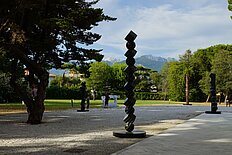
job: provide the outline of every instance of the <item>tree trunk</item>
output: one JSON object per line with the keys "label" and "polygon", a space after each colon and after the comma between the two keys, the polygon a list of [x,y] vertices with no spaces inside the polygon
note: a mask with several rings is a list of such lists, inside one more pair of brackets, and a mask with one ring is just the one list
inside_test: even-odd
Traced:
{"label": "tree trunk", "polygon": [[187,73],[186,76],[186,104],[189,104],[189,78]]}
{"label": "tree trunk", "polygon": [[11,83],[17,93],[19,94],[26,105],[27,106],[28,118],[27,123],[33,124],[37,124],[41,123],[43,115],[45,108],[44,104],[46,88],[48,83],[48,74],[46,71],[40,79],[39,77],[38,89],[37,94],[35,97],[33,97],[31,92],[29,93],[22,87],[16,83],[11,81]]}
{"label": "tree trunk", "polygon": [[[37,124],[41,123],[43,115],[45,108],[44,104],[46,89],[48,85],[49,74],[45,68],[42,65],[35,62],[27,57],[23,51],[27,50],[19,46],[12,46],[11,48],[11,52],[13,53],[16,58],[12,61],[11,68],[11,82],[10,80],[11,85],[19,95],[27,106],[28,118],[27,123],[33,124]],[[30,83],[29,84],[29,87],[32,88],[32,85],[36,84],[37,86],[36,96],[32,96],[32,92],[33,91],[29,90],[29,93],[26,88],[16,82],[17,78],[15,74],[17,72],[17,68],[19,61],[19,60],[26,66],[29,71],[29,75],[27,77],[26,82]]]}
{"label": "tree trunk", "polygon": [[38,90],[36,95],[31,103],[27,104],[27,106],[28,118],[27,123],[34,124],[40,124],[42,120],[44,111],[45,111],[44,101],[46,96],[45,94],[46,92],[46,88],[48,84],[48,81],[49,75],[47,71],[44,71],[41,76],[39,76]]}
{"label": "tree trunk", "polygon": [[[29,83],[30,89],[31,90],[29,90],[18,83],[16,82],[17,80],[15,74],[12,74],[11,77],[10,83],[12,87],[13,87],[15,91],[22,99],[26,105],[27,106],[28,118],[27,123],[33,124],[37,124],[41,123],[43,115],[45,108],[44,103],[46,88],[48,84],[48,80],[49,76],[48,72],[44,69],[39,70],[34,70],[34,71],[29,69],[29,75],[26,79],[26,82]],[[36,83],[37,83],[37,88],[36,95],[34,96],[32,95],[32,91],[31,86]],[[14,60],[12,64],[12,68],[13,73],[15,73],[17,64],[17,60]],[[37,79],[35,79],[34,73],[36,73]]]}
{"label": "tree trunk", "polygon": [[210,96],[209,94],[206,101],[207,104],[209,102]]}
{"label": "tree trunk", "polygon": [[226,95],[225,98],[224,102],[227,107],[227,103],[228,95]]}
{"label": "tree trunk", "polygon": [[33,102],[32,102],[28,105],[27,106],[28,118],[27,123],[34,124],[40,124],[42,120],[44,111],[45,109],[45,107],[43,102],[39,102],[38,100],[33,100]]}

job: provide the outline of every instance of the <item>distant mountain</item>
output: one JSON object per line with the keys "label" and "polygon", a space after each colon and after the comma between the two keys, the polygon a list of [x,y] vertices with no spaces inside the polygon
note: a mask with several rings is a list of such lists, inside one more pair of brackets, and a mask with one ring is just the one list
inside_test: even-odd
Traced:
{"label": "distant mountain", "polygon": [[[153,70],[155,70],[159,72],[160,72],[164,64],[164,63],[172,61],[176,61],[176,59],[172,58],[168,58],[158,57],[150,55],[145,55],[135,58],[136,62],[136,65],[141,65],[147,68],[149,68]],[[102,62],[105,62],[110,65],[114,64],[116,61],[105,60]],[[125,60],[121,61],[118,61],[118,63],[125,63]]]}
{"label": "distant mountain", "polygon": [[50,74],[61,75],[66,71],[62,69],[57,69],[57,70],[53,68],[54,69],[49,70],[49,72]]}
{"label": "distant mountain", "polygon": [[173,58],[169,58],[157,57],[150,55],[144,55],[135,59],[136,61],[136,65],[141,65],[143,66],[157,71],[160,72],[163,66],[166,62],[173,61],[177,61]]}
{"label": "distant mountain", "polygon": [[112,58],[105,58],[107,59],[103,59],[103,62],[107,63],[109,65],[113,65],[115,63],[120,63],[122,61],[120,59]]}
{"label": "distant mountain", "polygon": [[[149,68],[153,70],[155,70],[159,72],[160,72],[164,64],[164,63],[172,61],[177,61],[176,59],[172,58],[168,58],[158,57],[150,55],[145,55],[135,58],[136,62],[136,65],[141,65],[147,68]],[[103,62],[105,62],[110,65],[113,65],[115,63],[125,63],[125,60],[122,61],[118,59],[110,58],[108,59],[103,60]],[[61,69],[60,70],[52,69],[51,69],[49,72],[53,74],[60,75],[61,75],[66,71]]]}

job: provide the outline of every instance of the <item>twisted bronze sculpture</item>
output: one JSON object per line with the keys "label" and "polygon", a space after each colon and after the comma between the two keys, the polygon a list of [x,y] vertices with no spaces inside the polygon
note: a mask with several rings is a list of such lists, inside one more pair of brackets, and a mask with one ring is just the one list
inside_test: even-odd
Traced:
{"label": "twisted bronze sculpture", "polygon": [[126,63],[128,65],[125,70],[126,76],[126,83],[124,86],[126,93],[126,97],[127,97],[124,103],[125,107],[126,105],[125,112],[127,114],[123,120],[126,123],[125,128],[128,132],[130,132],[134,130],[134,124],[133,124],[136,118],[136,117],[134,114],[135,109],[133,107],[136,101],[136,100],[134,97],[134,89],[135,87],[134,82],[135,78],[134,73],[136,71],[136,67],[134,66],[135,62],[134,56],[136,55],[137,51],[134,49],[135,47],[136,46],[134,41],[137,36],[134,32],[131,31],[126,37],[125,40],[127,41],[126,46],[128,49],[128,50],[125,54],[126,58],[127,56]]}
{"label": "twisted bronze sculpture", "polygon": [[135,96],[134,98],[135,79],[134,72],[136,71],[135,62],[134,56],[136,55],[137,51],[134,49],[136,45],[134,41],[136,39],[137,35],[132,31],[130,31],[128,35],[125,38],[126,42],[127,40],[126,46],[128,50],[127,51],[125,54],[126,58],[126,62],[127,66],[125,69],[126,77],[126,84],[124,85],[126,97],[127,97],[124,103],[125,107],[125,111],[126,115],[123,120],[126,124],[125,126],[126,132],[123,131],[119,132],[113,132],[113,135],[117,137],[137,138],[141,138],[146,136],[146,133],[143,131],[133,131],[134,129],[134,124],[133,124],[136,118],[136,117],[134,114],[135,110],[133,106],[135,105],[136,101]]}

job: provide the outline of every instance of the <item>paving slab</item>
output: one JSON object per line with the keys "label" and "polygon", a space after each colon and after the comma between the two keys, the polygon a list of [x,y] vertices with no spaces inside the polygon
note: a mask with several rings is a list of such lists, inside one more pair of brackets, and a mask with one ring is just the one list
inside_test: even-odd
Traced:
{"label": "paving slab", "polygon": [[192,119],[188,120],[182,124],[180,124],[173,128],[169,129],[158,135],[150,137],[144,140],[115,153],[112,155],[204,155],[208,154],[212,155],[216,155],[220,154],[225,155],[232,155],[232,112],[222,112],[222,114],[206,114],[204,113]]}

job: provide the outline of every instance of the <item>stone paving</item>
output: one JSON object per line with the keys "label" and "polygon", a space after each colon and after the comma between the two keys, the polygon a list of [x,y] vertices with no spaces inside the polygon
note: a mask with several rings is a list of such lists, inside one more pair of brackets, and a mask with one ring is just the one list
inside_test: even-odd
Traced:
{"label": "stone paving", "polygon": [[[13,114],[0,116],[0,154],[3,155],[30,154],[41,155],[54,154],[59,155],[74,154],[89,155],[93,154],[100,155],[107,155],[116,152],[145,139],[123,139],[112,136],[113,131],[123,130],[124,126],[123,119],[125,115],[124,108],[120,107],[121,108],[96,109],[92,109],[88,112],[76,112],[76,109],[72,109],[63,111],[51,112],[46,112],[44,115],[43,123],[38,125],[30,125],[26,124],[27,114]],[[135,129],[146,130],[148,137],[158,134],[183,122],[200,114],[206,110],[210,110],[210,107],[198,106],[154,106],[152,107],[135,107],[136,110],[135,115],[137,116],[135,124]],[[231,111],[230,107],[221,107],[221,111]]]}
{"label": "stone paving", "polygon": [[153,136],[135,144],[125,149],[118,151],[112,155],[220,155],[218,154],[225,155],[232,155],[232,136],[231,132],[232,124],[232,112],[224,112],[221,114],[206,114],[204,113],[181,124],[180,124],[173,128],[171,128],[156,136]]}

